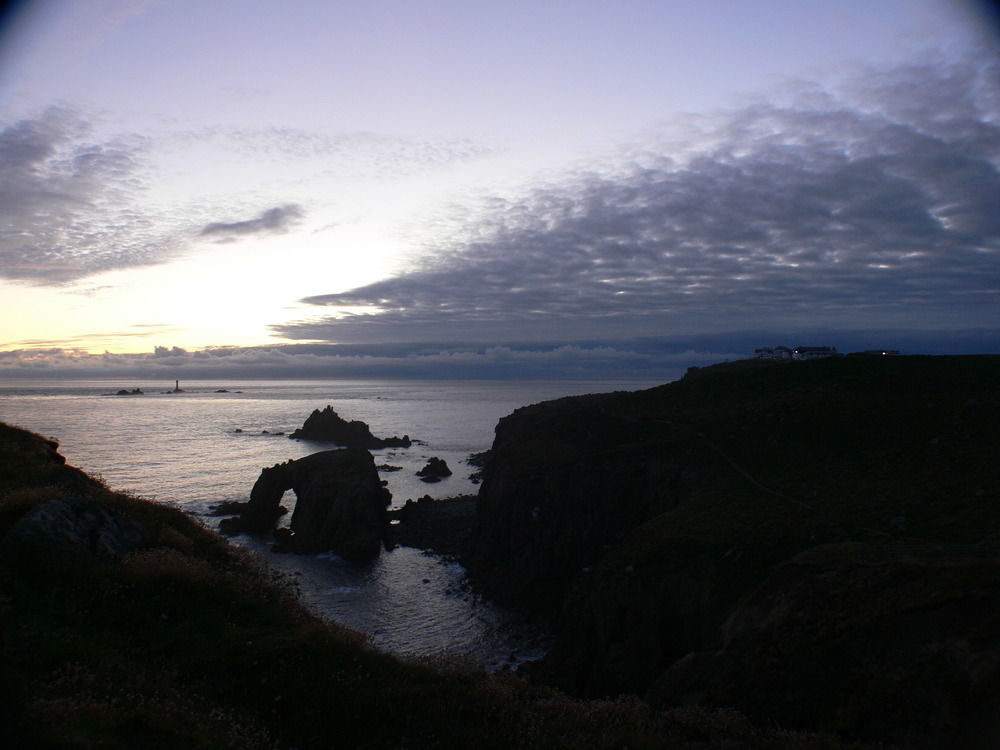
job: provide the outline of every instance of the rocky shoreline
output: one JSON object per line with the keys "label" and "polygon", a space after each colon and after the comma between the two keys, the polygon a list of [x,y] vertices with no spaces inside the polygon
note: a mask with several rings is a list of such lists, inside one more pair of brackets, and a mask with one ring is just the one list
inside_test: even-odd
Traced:
{"label": "rocky shoreline", "polygon": [[[529,668],[532,678],[584,697],[637,694],[656,707],[732,705],[759,721],[917,747],[975,746],[975,737],[999,735],[1000,673],[1000,619],[982,613],[1000,612],[1000,480],[994,456],[1000,455],[1000,358],[996,357],[837,358],[803,363],[734,363],[694,370],[680,381],[646,391],[571,397],[525,407],[500,420],[492,448],[474,460],[483,467],[479,496],[409,501],[399,510],[387,511],[370,454],[360,448],[328,451],[264,470],[252,496],[268,494],[266,514],[272,526],[281,489],[294,487],[299,498],[286,547],[296,551],[333,550],[370,558],[381,544],[414,546],[452,557],[466,566],[472,587],[490,598],[557,625],[550,653]],[[356,453],[365,466],[364,481],[341,482],[342,462]],[[349,543],[332,541],[336,518],[354,518]],[[427,474],[448,471],[430,461]]]}
{"label": "rocky shoreline", "polygon": [[[758,727],[731,710],[652,710],[637,700],[585,701],[505,675],[490,676],[441,658],[430,664],[399,660],[371,649],[361,634],[314,617],[295,597],[293,587],[259,567],[254,559],[176,508],[115,492],[64,461],[53,441],[0,423],[0,702],[6,746],[40,748],[208,748],[228,750],[359,748],[391,750],[399,747],[576,750],[631,747],[715,750],[724,747],[765,747],[777,750],[837,750],[850,747],[829,736]],[[439,506],[459,509],[462,501]]]}
{"label": "rocky shoreline", "polygon": [[[231,508],[273,526],[281,490],[290,488],[308,498],[294,534],[323,539],[298,551],[326,548],[332,520],[359,513],[374,534],[333,543],[367,558],[383,543],[416,546],[461,560],[478,592],[556,622],[555,645],[529,672],[535,686],[447,676],[364,651],[356,637],[322,626],[218,537],[173,509],[112,492],[62,460],[53,442],[0,424],[0,666],[10,738],[24,746],[92,747],[110,735],[134,746],[134,729],[175,740],[193,728],[169,723],[168,715],[198,716],[201,746],[398,746],[409,743],[414,720],[394,717],[421,715],[419,736],[442,747],[475,735],[477,746],[537,747],[843,747],[847,741],[911,748],[993,748],[1000,737],[1000,393],[1000,357],[893,357],[708,367],[649,391],[565,398],[519,409],[499,422],[493,447],[483,458],[480,495],[440,500],[422,498],[390,512],[370,454],[362,448],[326,451],[264,470],[254,509]],[[414,681],[447,692],[448,717],[459,704],[471,723],[445,718]],[[226,734],[231,712],[252,719],[262,744]],[[356,699],[359,685],[394,708],[388,714]],[[91,696],[112,694],[125,684],[132,698],[95,707]],[[303,732],[339,709],[337,732]],[[275,712],[275,694],[299,717],[291,725]],[[212,690],[203,710],[177,696]],[[537,708],[554,699],[566,713],[566,723]],[[506,729],[484,730],[483,718],[500,710]],[[366,729],[376,717],[389,734],[375,743]],[[593,742],[612,726],[625,733],[620,741]],[[626,694],[633,703],[579,700]]]}
{"label": "rocky shoreline", "polygon": [[[1000,593],[1000,479],[994,457],[1000,454],[1000,357],[896,357],[839,359],[801,363],[735,363],[694,370],[683,380],[647,391],[572,397],[521,408],[499,422],[492,449],[480,457],[482,484],[478,496],[410,501],[400,510],[384,511],[385,500],[372,499],[366,556],[376,552],[380,517],[383,543],[420,547],[460,560],[478,592],[532,616],[556,620],[555,645],[528,670],[534,679],[584,697],[637,694],[656,707],[732,705],[759,721],[920,748],[976,746],[977,737],[1000,734],[1000,628]],[[311,524],[292,524],[294,535],[334,528],[324,517],[361,517],[360,512],[336,511],[333,475],[313,484],[325,499]],[[298,468],[328,460],[320,453],[266,472],[304,476]],[[372,465],[366,475],[368,495],[353,487],[346,496],[376,498],[377,476]],[[309,509],[317,498],[298,486],[299,505]],[[345,459],[350,451],[331,451],[330,458]]]}

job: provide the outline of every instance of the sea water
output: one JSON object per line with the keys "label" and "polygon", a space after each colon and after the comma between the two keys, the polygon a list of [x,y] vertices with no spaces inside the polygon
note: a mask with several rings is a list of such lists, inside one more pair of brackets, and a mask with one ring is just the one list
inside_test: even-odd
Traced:
{"label": "sea water", "polygon": [[[67,462],[105,480],[110,487],[179,507],[213,529],[219,523],[210,510],[221,501],[246,501],[261,468],[335,446],[287,438],[315,410],[330,405],[344,419],[365,421],[378,438],[407,434],[416,442],[408,449],[392,448],[372,451],[376,464],[397,469],[379,471],[392,495],[391,508],[427,494],[436,499],[477,492],[467,457],[490,448],[497,420],[520,406],[569,395],[651,387],[654,381],[456,381],[352,380],[182,381],[183,393],[173,393],[173,381],[65,380],[4,380],[0,382],[0,420],[58,440]],[[333,554],[307,555],[273,554],[268,539],[242,536],[233,540],[255,552],[269,568],[296,582],[302,600],[317,614],[366,633],[377,647],[404,656],[450,655],[493,669],[541,656],[545,647],[544,625],[525,621],[471,593],[457,562],[401,546],[365,563],[346,561]],[[445,459],[454,474],[439,483],[425,484],[415,474],[432,455]],[[107,395],[140,387],[144,395]],[[282,504],[294,508],[294,495],[289,491]]]}

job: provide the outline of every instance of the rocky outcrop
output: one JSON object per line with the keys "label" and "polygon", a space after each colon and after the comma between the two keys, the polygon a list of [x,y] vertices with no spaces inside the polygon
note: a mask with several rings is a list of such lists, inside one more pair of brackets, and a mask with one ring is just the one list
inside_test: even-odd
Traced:
{"label": "rocky outcrop", "polygon": [[386,523],[385,510],[391,495],[381,484],[371,454],[361,449],[349,448],[322,452],[263,469],[251,492],[250,501],[242,508],[239,517],[224,520],[219,529],[228,533],[248,532],[259,533],[271,530],[282,511],[280,501],[285,491],[294,490],[296,503],[290,522],[290,535],[284,541],[294,552],[311,553],[331,550],[346,558],[363,559],[377,556],[382,545]]}
{"label": "rocky outcrop", "polygon": [[529,609],[557,615],[557,638],[548,655],[532,669],[536,677],[580,694],[598,696],[638,693],[657,705],[730,705],[766,722],[918,747],[976,746],[1000,737],[1000,619],[983,613],[1000,612],[1000,515],[1000,482],[994,458],[1000,448],[1000,357],[899,357],[703,368],[692,376],[647,392],[567,398],[518,410],[499,423],[480,491],[477,530],[466,560],[472,579],[488,594]]}
{"label": "rocky outcrop", "polygon": [[93,499],[72,496],[48,500],[41,503],[14,524],[0,542],[0,561],[10,564],[44,564],[53,560],[64,561],[69,558],[94,558],[104,560],[118,559],[144,542],[145,530],[140,523],[127,518]]}
{"label": "rocky outcrop", "polygon": [[396,544],[430,550],[439,554],[458,556],[468,543],[475,526],[476,514],[476,497],[472,495],[437,500],[426,495],[416,500],[408,499],[402,508],[388,512],[389,517],[398,523],[391,526],[391,540]]}
{"label": "rocky outcrop", "polygon": [[289,435],[290,438],[328,442],[332,442],[344,447],[365,449],[369,450],[390,447],[408,447],[412,444],[409,436],[405,434],[402,438],[394,436],[384,439],[373,436],[368,425],[362,421],[354,420],[349,422],[341,418],[329,405],[323,410],[314,410],[301,427]]}
{"label": "rocky outcrop", "polygon": [[652,428],[659,435],[668,433],[670,428],[646,424],[639,435],[633,422],[608,411],[616,404],[612,397],[599,395],[568,398],[520,409],[498,422],[494,443],[484,467],[478,507],[479,529],[476,542],[466,562],[481,588],[496,599],[518,606],[554,614],[575,578],[601,558],[610,546],[620,541],[632,528],[676,505],[686,489],[696,478],[685,460],[690,449],[681,446],[677,452],[664,452],[646,433]]}
{"label": "rocky outcrop", "polygon": [[425,466],[416,472],[417,476],[421,477],[422,481],[427,482],[436,482],[453,474],[445,461],[438,457],[431,457]]}

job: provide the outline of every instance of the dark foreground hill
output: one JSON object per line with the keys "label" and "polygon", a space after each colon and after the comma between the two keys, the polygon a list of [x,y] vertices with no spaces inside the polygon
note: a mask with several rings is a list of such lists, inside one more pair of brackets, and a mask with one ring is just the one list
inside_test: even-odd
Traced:
{"label": "dark foreground hill", "polygon": [[832,738],[757,727],[734,711],[691,709],[653,711],[638,700],[581,701],[512,677],[490,677],[454,666],[406,663],[370,649],[359,634],[318,620],[299,604],[287,585],[273,579],[227,542],[175,509],[115,492],[65,463],[52,441],[0,423],[0,723],[4,748],[240,748],[498,748],[845,748]]}
{"label": "dark foreground hill", "polygon": [[1000,357],[848,357],[807,362],[743,362],[691,371],[683,380],[647,391],[567,398],[520,409],[500,422],[479,496],[479,529],[466,562],[484,590],[501,600],[558,616],[557,643],[535,672],[539,678],[586,697],[635,693],[656,706],[730,705],[758,720],[922,747],[1000,747]]}

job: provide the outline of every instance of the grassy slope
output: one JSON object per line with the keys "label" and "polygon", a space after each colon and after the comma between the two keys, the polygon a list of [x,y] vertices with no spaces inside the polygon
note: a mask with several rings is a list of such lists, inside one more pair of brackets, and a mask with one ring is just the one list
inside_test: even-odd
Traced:
{"label": "grassy slope", "polygon": [[489,748],[668,748],[743,747],[839,748],[837,741],[818,736],[758,729],[734,712],[694,709],[653,712],[636,700],[578,701],[513,678],[490,678],[472,672],[403,662],[368,648],[358,634],[314,619],[281,583],[273,580],[245,555],[175,509],[114,492],[63,462],[52,442],[0,423],[0,539],[26,511],[45,500],[70,494],[92,497],[145,525],[146,544],[116,563],[85,559],[46,559],[29,566],[0,564],[0,714],[5,746],[41,748],[329,748],[464,747]]}

